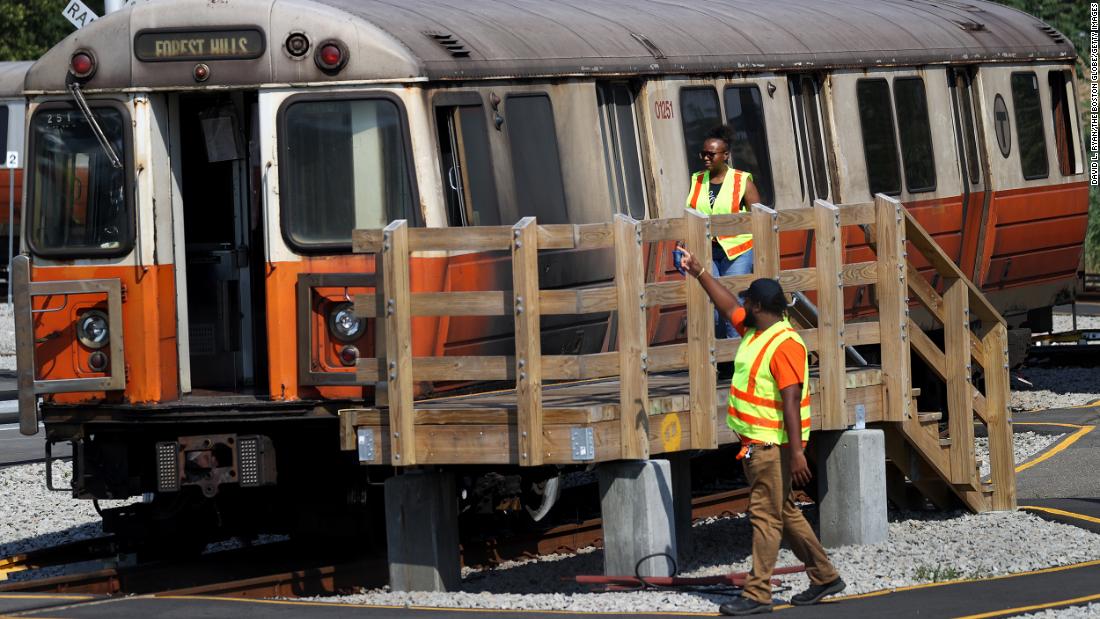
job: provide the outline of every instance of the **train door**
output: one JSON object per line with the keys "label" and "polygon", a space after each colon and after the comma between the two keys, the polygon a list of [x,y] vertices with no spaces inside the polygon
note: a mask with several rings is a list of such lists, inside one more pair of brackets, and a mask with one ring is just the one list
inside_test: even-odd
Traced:
{"label": "train door", "polygon": [[474,226],[501,225],[501,220],[493,172],[485,111],[479,95],[475,93],[457,93],[437,99],[436,116],[442,168],[443,188],[450,226]]}
{"label": "train door", "polygon": [[182,205],[186,274],[186,306],[191,389],[224,392],[262,392],[265,373],[257,364],[263,339],[262,264],[262,241],[258,203],[250,157],[255,95],[235,92],[231,94],[183,94],[173,98],[175,171]]}
{"label": "train door", "polygon": [[979,249],[983,245],[990,204],[988,159],[985,154],[981,123],[980,98],[975,95],[975,83],[976,69],[972,67],[952,67],[947,70],[948,87],[950,92],[955,129],[956,148],[961,179],[963,214],[963,241],[960,265],[964,272],[968,272],[973,280],[980,283],[982,276]]}
{"label": "train door", "polygon": [[634,110],[634,93],[627,82],[597,83],[597,97],[600,125],[604,146],[603,151],[607,182],[615,213],[627,214],[638,220],[645,219],[647,213],[641,154],[638,144],[636,120]]}

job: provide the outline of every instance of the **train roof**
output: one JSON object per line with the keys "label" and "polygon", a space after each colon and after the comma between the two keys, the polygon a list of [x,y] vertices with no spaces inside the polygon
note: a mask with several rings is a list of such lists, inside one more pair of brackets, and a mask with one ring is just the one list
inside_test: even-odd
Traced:
{"label": "train roof", "polygon": [[18,61],[14,62],[0,62],[0,98],[22,97],[25,75],[34,62],[28,61]]}
{"label": "train roof", "polygon": [[[27,90],[62,90],[69,57],[79,47],[91,48],[102,59],[100,72],[87,84],[91,88],[195,86],[190,63],[138,61],[130,48],[136,35],[145,29],[182,29],[247,24],[261,27],[268,42],[261,58],[211,62],[210,85],[418,79],[441,80],[546,76],[725,73],[740,71],[781,71],[857,67],[1073,59],[1076,51],[1065,36],[1030,15],[995,3],[976,0],[714,0],[704,3],[693,0],[254,0],[150,0],[104,17],[70,36],[43,57],[27,75]],[[303,31],[316,44],[329,37],[347,43],[351,59],[339,75],[328,75],[309,62],[291,59],[282,44],[293,31]],[[106,64],[124,50],[129,67]]]}

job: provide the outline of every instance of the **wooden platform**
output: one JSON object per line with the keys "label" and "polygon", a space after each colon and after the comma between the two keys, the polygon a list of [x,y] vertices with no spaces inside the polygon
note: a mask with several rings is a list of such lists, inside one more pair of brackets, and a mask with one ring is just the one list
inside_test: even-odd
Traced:
{"label": "wooden platform", "polygon": [[[1011,429],[1008,414],[1007,331],[1002,317],[897,200],[879,194],[873,203],[836,206],[820,200],[811,208],[772,209],[757,204],[748,212],[708,217],[689,209],[679,218],[638,221],[620,214],[610,223],[541,226],[530,216],[511,227],[411,228],[400,220],[381,230],[356,230],[354,250],[376,256],[376,290],[354,298],[357,315],[374,322],[375,354],[358,360],[356,383],[375,386],[377,407],[341,411],[342,448],[359,451],[361,463],[396,466],[486,464],[524,467],[640,459],[676,451],[713,449],[736,440],[726,426],[728,381],[717,383],[715,365],[733,359],[740,341],[714,339],[714,307],[698,283],[681,279],[648,281],[639,256],[669,251],[681,241],[710,268],[712,237],[752,233],[754,246],[754,274],[717,278],[729,291],[741,292],[757,277],[775,277],[787,293],[804,292],[813,297],[817,312],[794,325],[811,355],[812,429],[836,432],[873,423],[887,431],[887,449],[894,468],[937,504],[956,496],[974,511],[1015,508],[1015,486]],[[410,341],[414,316],[510,316],[513,326],[511,355],[413,357]],[[413,290],[408,259],[415,252],[511,251],[512,282],[506,290],[466,291]],[[538,252],[611,248],[615,259],[615,285],[572,289],[540,288]],[[541,317],[615,312],[615,337],[602,352],[572,355],[541,353]],[[911,355],[920,356],[944,384],[948,410],[918,412],[912,386]],[[415,384],[421,381],[510,381],[516,388],[485,394],[417,401]],[[661,306],[674,306],[686,312],[685,343],[654,342],[647,326]],[[812,267],[780,269],[781,234],[813,231]],[[978,477],[974,446],[974,422],[988,426],[993,485],[986,484]],[[916,301],[943,325],[944,345],[940,346],[909,318],[909,307]],[[874,302],[878,314],[849,323],[845,314],[845,289]],[[846,347],[862,346],[881,367],[848,368]],[[970,377],[978,366],[985,377],[980,389]],[[845,256],[874,257],[870,260],[845,262]]]}
{"label": "wooden platform", "polygon": [[[521,455],[516,431],[517,407],[515,390],[418,401],[414,403],[418,462],[424,464],[519,464]],[[546,464],[578,464],[619,459],[619,379],[603,379],[542,387],[545,455]],[[687,372],[649,375],[649,441],[651,455],[674,452],[690,448],[690,398]],[[848,402],[863,407],[866,423],[882,421],[882,374],[880,368],[849,368],[846,377]],[[345,449],[355,449],[358,427],[374,433],[374,445],[385,445],[384,436],[390,430],[386,409],[365,408],[341,410],[341,440]],[[731,444],[737,440],[725,423],[728,382],[719,387],[716,394],[717,409],[715,430],[719,445]],[[577,457],[572,447],[571,431],[581,428],[592,428],[594,453]],[[811,378],[811,409],[816,411],[818,376]],[[388,449],[375,450],[374,464],[389,463]],[[821,428],[821,415],[813,415],[812,429]]]}

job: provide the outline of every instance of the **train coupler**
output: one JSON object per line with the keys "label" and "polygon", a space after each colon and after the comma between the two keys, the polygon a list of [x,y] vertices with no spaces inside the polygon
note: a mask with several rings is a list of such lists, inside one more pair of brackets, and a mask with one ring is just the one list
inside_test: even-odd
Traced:
{"label": "train coupler", "polygon": [[214,497],[222,484],[238,484],[243,488],[275,485],[277,478],[274,444],[269,437],[261,435],[239,436],[232,434],[181,437],[174,441],[164,441],[156,443],[157,492],[177,492],[185,486],[198,486],[206,497]]}

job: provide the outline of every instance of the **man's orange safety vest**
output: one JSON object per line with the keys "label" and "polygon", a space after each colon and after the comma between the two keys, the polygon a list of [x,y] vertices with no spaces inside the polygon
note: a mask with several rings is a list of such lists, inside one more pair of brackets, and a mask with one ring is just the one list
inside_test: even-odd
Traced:
{"label": "man's orange safety vest", "polygon": [[[805,344],[785,318],[762,332],[752,329],[747,330],[743,336],[735,358],[735,366],[728,403],[727,425],[742,437],[770,444],[782,445],[788,443],[788,435],[784,425],[782,399],[777,383],[770,370],[770,362],[781,343],[792,339],[805,349]],[[807,358],[802,386],[800,411],[801,429],[801,439],[804,443],[809,439],[811,420],[808,362]]]}

